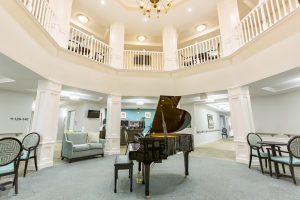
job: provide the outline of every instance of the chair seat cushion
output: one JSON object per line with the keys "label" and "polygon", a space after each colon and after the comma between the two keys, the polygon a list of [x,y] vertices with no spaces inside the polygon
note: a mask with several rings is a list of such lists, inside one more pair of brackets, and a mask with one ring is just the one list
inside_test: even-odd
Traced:
{"label": "chair seat cushion", "polygon": [[[27,159],[28,151],[24,150],[23,149],[21,158],[22,160]],[[34,152],[32,150],[30,153],[30,157],[33,156],[34,156]]]}
{"label": "chair seat cushion", "polygon": [[75,152],[86,151],[90,149],[90,148],[89,144],[76,144],[78,145],[73,145],[73,151]]}
{"label": "chair seat cushion", "polygon": [[14,172],[14,163],[10,163],[10,164],[4,166],[0,166],[0,174],[11,173],[9,172]]}
{"label": "chair seat cushion", "polygon": [[[270,160],[279,162],[283,163],[288,164],[290,163],[290,157],[288,156],[274,156],[270,158],[272,159]],[[293,165],[300,165],[300,159],[293,157]]]}
{"label": "chair seat cushion", "polygon": [[91,149],[103,149],[103,144],[101,143],[89,143],[90,150]]}
{"label": "chair seat cushion", "polygon": [[[264,152],[261,152],[260,150],[260,156],[263,158],[268,158],[268,154]],[[253,151],[253,153],[252,154],[256,156],[258,156],[258,155],[257,151]]]}

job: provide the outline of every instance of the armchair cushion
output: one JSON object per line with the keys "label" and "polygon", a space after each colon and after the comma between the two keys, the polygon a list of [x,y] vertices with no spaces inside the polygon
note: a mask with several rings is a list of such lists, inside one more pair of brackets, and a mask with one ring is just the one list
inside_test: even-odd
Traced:
{"label": "armchair cushion", "polygon": [[[260,150],[260,156],[263,158],[268,158],[268,153],[262,152]],[[258,154],[256,150],[255,151],[254,149],[252,154],[256,156],[258,156]]]}
{"label": "armchair cushion", "polygon": [[66,139],[70,141],[73,141],[71,142],[75,145],[79,144],[83,144],[87,143],[87,133],[68,133],[66,134],[67,138]]}
{"label": "armchair cushion", "polygon": [[0,174],[4,174],[14,172],[14,163],[13,162],[7,165],[1,166],[0,167]]}
{"label": "armchair cushion", "polygon": [[[23,149],[21,158],[22,160],[27,159],[28,151],[24,150]],[[30,156],[34,156],[34,151],[31,151],[30,154]]]}
{"label": "armchair cushion", "polygon": [[89,143],[90,149],[103,149],[103,144],[101,143]]}
{"label": "armchair cushion", "polygon": [[[288,156],[275,156],[271,157],[271,160],[277,162],[286,163],[284,164],[289,164],[290,162],[290,157]],[[293,163],[291,164],[296,165],[300,165],[300,159],[293,157]]]}
{"label": "armchair cushion", "polygon": [[76,144],[78,145],[73,145],[73,151],[75,152],[86,151],[90,149],[90,148],[89,144]]}

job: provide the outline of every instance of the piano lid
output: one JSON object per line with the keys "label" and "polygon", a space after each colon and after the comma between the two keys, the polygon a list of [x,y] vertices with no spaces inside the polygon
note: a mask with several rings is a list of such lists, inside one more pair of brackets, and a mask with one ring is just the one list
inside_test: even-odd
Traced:
{"label": "piano lid", "polygon": [[180,109],[177,108],[179,102],[181,98],[181,96],[160,96],[160,98],[157,107],[156,112],[153,119],[152,126],[149,132],[152,133],[164,133],[166,129],[167,134],[168,133],[172,133],[183,130],[191,124],[191,117],[190,113],[184,110]]}

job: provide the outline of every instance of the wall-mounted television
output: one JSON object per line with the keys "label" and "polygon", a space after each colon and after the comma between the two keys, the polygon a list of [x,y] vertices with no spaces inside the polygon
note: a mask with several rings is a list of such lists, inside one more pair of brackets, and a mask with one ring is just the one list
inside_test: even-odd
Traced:
{"label": "wall-mounted television", "polygon": [[100,116],[100,111],[98,110],[88,110],[88,116],[86,117],[91,118],[99,118]]}

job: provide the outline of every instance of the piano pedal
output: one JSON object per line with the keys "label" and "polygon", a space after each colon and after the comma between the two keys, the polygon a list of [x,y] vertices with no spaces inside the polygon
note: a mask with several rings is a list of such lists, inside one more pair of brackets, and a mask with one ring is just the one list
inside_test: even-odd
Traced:
{"label": "piano pedal", "polygon": [[151,199],[151,196],[149,195],[145,197],[147,198],[145,199]]}

